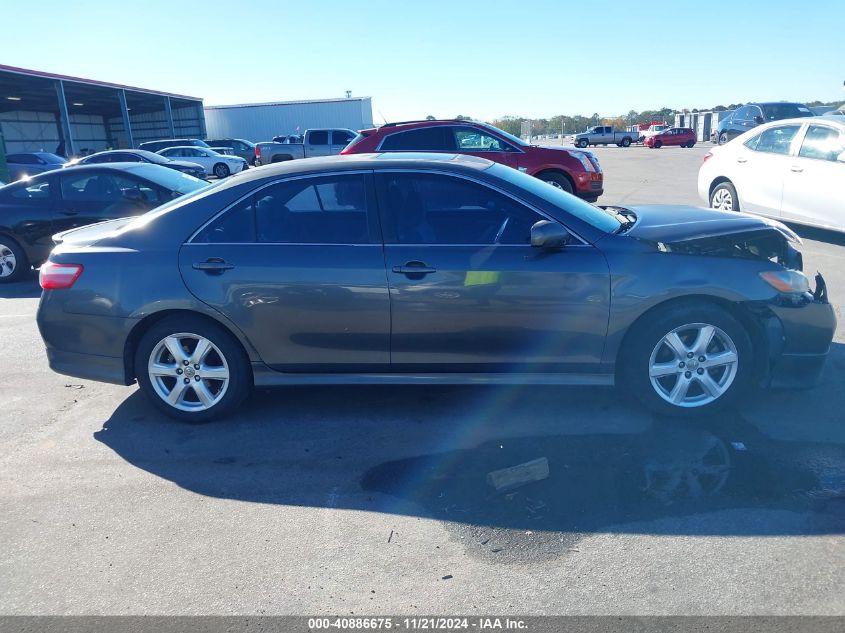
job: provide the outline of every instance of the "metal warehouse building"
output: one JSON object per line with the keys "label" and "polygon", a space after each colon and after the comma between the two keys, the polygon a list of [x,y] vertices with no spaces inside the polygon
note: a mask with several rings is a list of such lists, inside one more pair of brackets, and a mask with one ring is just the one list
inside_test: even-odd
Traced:
{"label": "metal warehouse building", "polygon": [[114,148],[131,148],[144,141],[170,137],[205,138],[205,125],[202,99],[98,81],[0,65],[0,131],[5,140],[7,153],[41,151],[61,153],[68,156]]}
{"label": "metal warehouse building", "polygon": [[338,127],[358,130],[373,126],[371,97],[350,97],[346,98],[212,106],[205,106],[205,117],[209,138],[241,138],[255,142],[271,140],[274,136],[300,134],[309,128]]}

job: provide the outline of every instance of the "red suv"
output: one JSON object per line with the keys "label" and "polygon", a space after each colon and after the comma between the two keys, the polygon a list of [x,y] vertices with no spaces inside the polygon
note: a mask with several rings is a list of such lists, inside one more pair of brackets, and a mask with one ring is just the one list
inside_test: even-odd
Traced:
{"label": "red suv", "polygon": [[673,145],[691,148],[695,145],[697,139],[694,131],[689,128],[669,128],[657,134],[647,137],[644,141],[644,145],[648,147],[657,148]]}
{"label": "red suv", "polygon": [[363,130],[340,154],[384,152],[442,152],[467,154],[484,158],[518,169],[590,202],[594,202],[603,192],[603,175],[599,162],[592,153],[575,149],[529,145],[520,139],[488,124],[462,120],[439,120],[389,123],[377,128]]}

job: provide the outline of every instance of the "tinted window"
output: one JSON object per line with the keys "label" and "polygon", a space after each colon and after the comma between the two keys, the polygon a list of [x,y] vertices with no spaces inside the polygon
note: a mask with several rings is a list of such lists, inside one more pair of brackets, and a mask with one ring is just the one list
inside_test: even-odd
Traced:
{"label": "tinted window", "polygon": [[800,104],[781,103],[779,104],[771,104],[762,106],[763,114],[763,118],[767,121],[772,121],[790,118],[814,116],[808,107]]}
{"label": "tinted window", "polygon": [[253,196],[248,197],[227,211],[204,229],[194,238],[193,243],[255,243],[255,224]]}
{"label": "tinted window", "polygon": [[84,164],[98,164],[112,162],[112,154],[97,154],[84,159],[82,162]]}
{"label": "tinted window", "polygon": [[510,145],[491,135],[471,127],[452,127],[450,129],[454,132],[456,146],[459,151],[463,150],[476,151],[510,151],[514,149]]}
{"label": "tinted window", "polygon": [[845,149],[845,142],[842,135],[835,129],[824,126],[811,125],[808,130],[804,138],[799,152],[799,156],[830,161],[837,161],[838,157]]}
{"label": "tinted window", "polygon": [[732,121],[744,121],[750,118],[749,114],[750,108],[746,106],[740,108],[736,110],[732,117]]}
{"label": "tinted window", "polygon": [[9,154],[6,159],[8,163],[20,164],[29,165],[33,165],[42,164],[43,161],[38,160],[36,156],[29,154]]}
{"label": "tinted window", "polygon": [[12,198],[19,199],[50,199],[50,184],[48,180],[33,181],[25,186],[9,187],[8,193]]}
{"label": "tinted window", "polygon": [[256,192],[254,201],[257,241],[271,243],[344,244],[358,244],[369,243],[367,188],[365,176],[361,175],[336,176],[293,180],[273,185]]}
{"label": "tinted window", "polygon": [[451,129],[444,126],[431,126],[388,135],[382,142],[380,148],[384,151],[455,151],[455,144]]}
{"label": "tinted window", "polygon": [[544,218],[516,201],[488,187],[468,180],[436,174],[408,173],[386,173],[380,175],[380,186],[384,194],[392,242],[403,244],[479,245],[502,244],[530,244],[530,230],[532,225]]}
{"label": "tinted window", "polygon": [[332,131],[332,144],[339,145],[347,145],[352,139],[355,136],[349,132],[343,131]]}
{"label": "tinted window", "polygon": [[114,202],[122,199],[129,190],[137,190],[142,198],[149,202],[157,201],[158,196],[152,189],[147,186],[142,187],[140,181],[127,177],[116,172],[91,172],[87,171],[80,175],[61,175],[61,185],[62,199],[70,201],[95,202]]}
{"label": "tinted window", "polygon": [[136,155],[129,153],[122,152],[120,153],[116,153],[111,155],[111,162],[144,162],[141,158]]}
{"label": "tinted window", "polygon": [[800,128],[798,125],[790,125],[771,128],[766,130],[759,135],[759,139],[754,148],[756,151],[780,154],[789,154],[791,144],[793,139]]}
{"label": "tinted window", "polygon": [[179,171],[157,165],[145,164],[140,164],[131,167],[132,173],[152,182],[168,190],[175,191],[183,194],[203,189],[209,186],[207,182],[194,177]]}
{"label": "tinted window", "polygon": [[328,131],[314,131],[309,134],[309,144],[314,145],[325,145],[329,144],[328,135]]}

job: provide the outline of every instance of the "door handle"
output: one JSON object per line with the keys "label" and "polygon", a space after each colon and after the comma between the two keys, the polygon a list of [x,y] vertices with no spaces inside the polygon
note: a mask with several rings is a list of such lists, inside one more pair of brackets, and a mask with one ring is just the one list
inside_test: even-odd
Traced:
{"label": "door handle", "polygon": [[228,263],[219,258],[210,258],[204,262],[198,262],[193,264],[193,269],[205,271],[210,274],[220,274],[225,271],[235,268],[233,264]]}
{"label": "door handle", "polygon": [[399,266],[394,266],[392,269],[393,272],[407,275],[423,275],[436,272],[435,268],[427,266],[424,262],[418,261],[408,261],[405,265]]}
{"label": "door handle", "polygon": [[742,157],[738,157],[736,160],[737,163],[746,163],[747,161],[747,159]]}
{"label": "door handle", "polygon": [[791,169],[792,172],[800,173],[804,171],[805,170],[801,167],[797,166],[792,166]]}

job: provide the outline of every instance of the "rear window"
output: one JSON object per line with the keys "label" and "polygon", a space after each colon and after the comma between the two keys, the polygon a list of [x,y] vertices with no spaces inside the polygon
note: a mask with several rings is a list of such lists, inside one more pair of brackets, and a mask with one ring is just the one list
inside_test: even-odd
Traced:
{"label": "rear window", "polygon": [[156,184],[169,190],[178,192],[182,194],[189,193],[203,189],[208,186],[208,182],[196,178],[182,172],[157,165],[147,164],[142,164],[132,167],[131,172]]}
{"label": "rear window", "polygon": [[454,137],[446,126],[430,126],[391,134],[383,140],[380,147],[381,151],[455,151]]}
{"label": "rear window", "polygon": [[801,104],[793,104],[785,103],[783,104],[773,104],[761,106],[764,120],[768,121],[772,121],[791,118],[814,116],[808,107]]}

